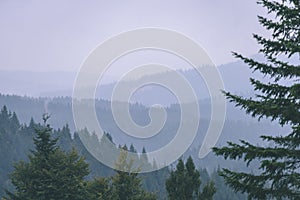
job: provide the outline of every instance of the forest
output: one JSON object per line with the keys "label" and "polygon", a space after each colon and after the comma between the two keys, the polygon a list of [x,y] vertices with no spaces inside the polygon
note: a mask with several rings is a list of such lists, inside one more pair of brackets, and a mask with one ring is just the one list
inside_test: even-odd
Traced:
{"label": "forest", "polygon": [[[49,142],[54,141],[53,147],[59,147],[60,151],[66,155],[65,159],[72,154],[74,154],[73,161],[78,161],[83,158],[82,163],[75,163],[79,165],[84,164],[82,169],[82,174],[79,174],[82,182],[86,183],[92,193],[90,199],[99,199],[98,193],[103,191],[96,192],[92,188],[102,187],[106,183],[107,194],[111,194],[111,189],[109,184],[111,180],[117,177],[118,172],[104,165],[97,160],[87,151],[76,133],[71,134],[68,124],[66,124],[60,128],[54,129],[45,127],[43,123],[37,123],[32,117],[28,124],[20,123],[16,113],[3,106],[0,113],[1,147],[1,169],[0,173],[1,197],[5,196],[5,191],[12,191],[14,188],[9,178],[14,169],[15,164],[22,160],[28,162],[31,156],[35,155],[33,152],[37,151],[37,145],[35,142],[39,137],[39,132],[47,130],[49,135]],[[132,178],[135,177],[133,181],[137,181],[141,191],[151,193],[158,199],[164,199],[167,197],[166,182],[170,177],[174,169],[169,167],[166,167],[157,171],[143,174],[134,174]],[[238,199],[245,198],[245,195],[235,193],[230,188],[226,186],[224,180],[218,174],[218,167],[210,173],[204,168],[196,168],[195,166],[194,171],[199,173],[199,179],[201,182],[201,189],[210,182],[215,182],[215,187],[219,191],[214,194],[215,199],[223,199],[224,195],[231,199]],[[132,144],[124,144],[122,148],[132,151],[137,151]],[[153,163],[141,157],[148,166],[153,167]],[[108,132],[105,137],[110,138],[113,142],[113,139]],[[110,197],[100,197],[105,199],[114,198]],[[191,156],[189,161],[193,164]],[[145,148],[140,150],[146,152]],[[126,178],[130,177],[129,173]],[[78,166],[72,166],[76,168]]]}
{"label": "forest", "polygon": [[[188,119],[181,119],[181,107],[191,108],[192,103],[186,102],[172,103],[165,107],[167,119],[159,133],[147,140],[140,140],[125,134],[114,120],[112,101],[101,99],[95,99],[95,114],[104,130],[100,139],[95,131],[87,128],[78,129],[74,120],[73,106],[74,100],[70,97],[31,97],[7,94],[0,94],[0,200],[79,200],[83,199],[98,200],[152,200],[156,199],[185,200],[212,200],[257,199],[300,200],[300,194],[300,65],[300,0],[277,1],[257,0],[258,5],[267,10],[268,17],[258,15],[258,22],[272,34],[268,37],[253,33],[253,37],[260,47],[259,53],[263,58],[248,57],[233,51],[233,56],[245,64],[255,73],[259,73],[261,77],[254,76],[249,79],[253,92],[247,93],[223,90],[219,93],[227,99],[229,104],[225,111],[226,119],[220,136],[216,144],[204,158],[200,158],[199,150],[212,121],[211,117],[213,110],[220,105],[210,106],[211,101],[206,98],[196,100],[202,112],[196,136],[188,149],[175,162],[160,167],[154,157],[150,159],[151,152],[168,144],[183,121],[189,125],[197,117],[190,115]],[[148,114],[151,110],[150,106],[137,103],[130,103],[128,112],[137,125],[146,126],[152,121]],[[101,162],[86,145],[86,141],[91,142],[99,154],[109,157],[117,152],[117,158],[110,157],[114,167],[109,167]],[[109,152],[101,151],[101,147],[113,144]],[[116,109],[116,113],[121,116],[123,111]],[[117,102],[118,106],[122,106],[125,102]],[[218,99],[219,95],[210,97]],[[180,146],[169,154],[176,152]]]}

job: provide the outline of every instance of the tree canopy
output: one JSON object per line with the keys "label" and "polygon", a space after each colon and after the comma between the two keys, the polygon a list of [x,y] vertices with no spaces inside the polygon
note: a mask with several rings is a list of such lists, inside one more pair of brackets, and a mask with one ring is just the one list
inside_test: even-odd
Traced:
{"label": "tree canopy", "polygon": [[183,159],[179,159],[178,163],[175,170],[171,172],[170,177],[166,181],[166,187],[168,194],[169,199],[174,200],[189,200],[198,199],[211,200],[216,191],[215,187],[213,182],[208,183],[204,188],[202,192],[200,190],[201,180],[199,171],[195,167],[192,157],[189,157],[184,165]]}
{"label": "tree canopy", "polygon": [[11,192],[7,191],[8,196],[7,199],[16,200],[22,199],[23,200],[30,199],[51,200],[61,199],[70,200],[78,200],[85,199],[85,195],[84,177],[89,174],[88,165],[82,156],[81,158],[74,149],[67,153],[60,149],[57,145],[57,138],[51,138],[52,129],[47,122],[48,117],[44,116],[44,125],[40,128],[36,129],[36,134],[34,141],[35,149],[31,151],[28,162],[22,161],[19,162],[14,165],[15,170],[11,175],[11,179],[12,183],[15,187],[15,191]]}
{"label": "tree canopy", "polygon": [[[249,114],[260,119],[265,117],[277,122],[281,125],[289,125],[291,128],[291,132],[285,135],[275,136],[276,132],[261,136],[262,139],[267,142],[265,146],[254,145],[246,141],[242,140],[239,144],[228,142],[228,146],[220,148],[213,149],[216,154],[231,159],[244,159],[247,165],[250,165],[252,161],[256,160],[260,161],[259,172],[255,173],[235,172],[228,169],[222,169],[221,174],[225,179],[226,183],[235,190],[248,194],[249,199],[300,199],[300,176],[299,172],[300,164],[300,85],[299,81],[300,71],[300,0],[283,0],[279,1],[259,0],[258,4],[266,8],[270,16],[276,16],[268,18],[261,16],[258,17],[260,24],[272,33],[270,38],[265,38],[254,33],[254,37],[261,47],[260,52],[264,57],[265,61],[260,61],[235,53],[234,56],[240,59],[252,69],[259,72],[269,79],[267,82],[251,78],[250,81],[256,92],[256,97],[247,98],[233,94],[229,92],[224,92],[227,98],[237,106],[242,108]],[[290,61],[293,59],[299,60],[297,63]]]}

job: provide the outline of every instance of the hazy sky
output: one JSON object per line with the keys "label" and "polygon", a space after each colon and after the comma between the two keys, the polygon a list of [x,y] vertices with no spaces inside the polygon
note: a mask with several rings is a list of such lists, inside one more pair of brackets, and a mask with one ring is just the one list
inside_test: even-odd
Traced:
{"label": "hazy sky", "polygon": [[142,27],[158,27],[170,29],[183,33],[197,41],[207,52],[213,61],[218,65],[232,61],[231,51],[237,51],[249,55],[257,53],[258,47],[252,37],[252,32],[265,34],[257,21],[257,15],[265,13],[263,9],[255,4],[255,0],[177,0],[121,0],[117,1],[81,0],[0,0],[0,69],[23,70],[36,70],[40,71],[51,70],[68,70],[77,71],[83,61],[94,48],[106,39],[121,32]]}

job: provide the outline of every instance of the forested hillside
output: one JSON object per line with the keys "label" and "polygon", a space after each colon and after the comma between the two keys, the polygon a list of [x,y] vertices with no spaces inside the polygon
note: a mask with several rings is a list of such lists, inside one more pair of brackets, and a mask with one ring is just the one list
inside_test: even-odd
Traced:
{"label": "forested hillside", "polygon": [[[42,124],[35,121],[42,121],[32,119],[28,123],[20,123],[17,114],[11,111],[5,106],[1,107],[0,120],[0,160],[1,158],[0,167],[0,194],[1,196],[5,195],[5,190],[13,191],[13,186],[9,178],[9,174],[13,173],[13,164],[22,160],[28,163],[28,157],[27,157],[34,148],[33,138],[36,137],[36,130],[42,127]],[[64,151],[69,152],[74,148],[80,153],[78,154],[85,157],[86,161],[89,165],[89,169],[90,173],[86,177],[87,180],[92,180],[95,178],[111,176],[115,174],[114,170],[107,167],[92,157],[82,144],[76,132],[75,131],[72,135],[68,124],[65,124],[63,127],[54,129],[51,136],[58,139],[57,143]],[[141,174],[138,176],[142,178],[142,186],[148,191],[154,192],[157,195],[158,199],[163,199],[167,197],[167,192],[165,188],[165,182],[170,174],[170,170],[174,168],[171,165],[171,168],[167,167],[150,173]],[[235,193],[227,187],[221,177],[217,175],[217,168],[210,173],[205,169],[200,166],[196,165],[200,172],[200,178],[202,185],[205,185],[211,181],[215,182],[216,190],[215,199],[240,199],[246,197],[243,195]],[[138,151],[132,144],[123,145],[131,151]],[[151,166],[153,163],[149,163]]]}

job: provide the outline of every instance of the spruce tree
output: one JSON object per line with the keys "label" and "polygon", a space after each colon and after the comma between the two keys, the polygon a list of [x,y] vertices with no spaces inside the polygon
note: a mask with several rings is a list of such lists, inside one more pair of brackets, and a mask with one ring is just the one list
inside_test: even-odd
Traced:
{"label": "spruce tree", "polygon": [[145,191],[142,187],[142,181],[141,177],[138,176],[139,169],[134,169],[133,167],[133,163],[134,161],[132,157],[128,157],[128,153],[126,145],[124,145],[122,149],[121,147],[120,155],[116,164],[116,173],[112,178],[112,199],[117,200],[138,200],[142,199],[147,200],[155,200],[157,196],[153,193]]}
{"label": "spruce tree", "polygon": [[[254,37],[261,46],[260,52],[264,57],[266,61],[260,61],[242,56],[243,55],[234,52],[234,56],[240,59],[250,67],[253,71],[257,71],[263,74],[270,81],[268,82],[251,78],[250,81],[256,92],[256,96],[251,98],[242,97],[228,92],[224,92],[227,98],[237,106],[242,108],[253,117],[264,118],[268,118],[279,123],[281,125],[289,125],[291,128],[291,132],[280,136],[274,136],[276,133],[261,136],[261,139],[273,145],[254,145],[242,139],[239,144],[228,142],[228,146],[220,148],[213,148],[215,153],[230,159],[243,159],[248,166],[254,160],[259,160],[259,172],[255,173],[235,172],[228,169],[222,169],[221,174],[225,179],[226,183],[235,190],[248,194],[249,199],[300,199],[300,174],[299,172],[300,164],[300,85],[299,81],[300,73],[300,0],[287,0],[275,1],[261,0],[257,3],[266,8],[269,14],[276,19],[258,16],[260,24],[272,33],[271,38],[265,38],[254,33]],[[296,63],[291,61],[296,59]]]}
{"label": "spruce tree", "polygon": [[204,188],[202,192],[200,190],[200,183],[201,185],[200,175],[199,171],[196,169],[192,158],[190,156],[184,165],[183,159],[179,159],[178,163],[175,170],[171,172],[170,177],[166,181],[166,187],[168,194],[169,200],[194,200],[203,199],[208,200],[212,199],[215,192],[215,188],[213,182],[208,183]]}
{"label": "spruce tree", "polygon": [[81,200],[85,199],[85,187],[84,178],[88,173],[88,165],[81,156],[80,158],[74,149],[67,153],[61,150],[57,145],[57,139],[51,138],[52,128],[46,123],[48,118],[46,115],[44,118],[44,126],[36,130],[36,134],[34,141],[35,149],[31,151],[28,162],[22,161],[15,164],[13,173],[11,175],[11,179],[12,183],[15,187],[15,191],[11,192],[7,191],[7,199],[16,200],[20,199],[25,200],[39,199],[40,200],[55,200],[59,199],[70,200]]}
{"label": "spruce tree", "polygon": [[142,152],[140,156],[140,160],[139,161],[142,169],[144,170],[151,171],[149,170],[153,169],[151,164],[149,162],[147,154],[145,147],[143,147],[142,150]]}
{"label": "spruce tree", "polygon": [[169,199],[175,200],[179,199],[186,200],[185,196],[185,190],[184,192],[185,186],[184,179],[185,181],[185,168],[184,163],[182,159],[179,159],[178,163],[176,167],[176,170],[172,171],[171,170],[170,176],[166,181],[166,191],[167,189]]}
{"label": "spruce tree", "polygon": [[185,196],[189,198],[186,199],[193,199],[198,196],[199,192],[199,188],[201,183],[200,178],[200,174],[198,170],[196,169],[193,161],[191,157],[189,157],[185,165],[186,169],[186,174],[184,182],[185,182],[184,187],[185,185]]}

